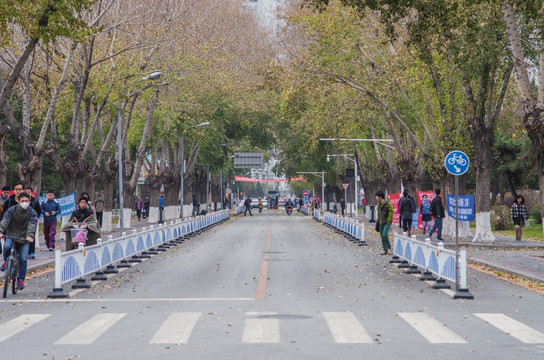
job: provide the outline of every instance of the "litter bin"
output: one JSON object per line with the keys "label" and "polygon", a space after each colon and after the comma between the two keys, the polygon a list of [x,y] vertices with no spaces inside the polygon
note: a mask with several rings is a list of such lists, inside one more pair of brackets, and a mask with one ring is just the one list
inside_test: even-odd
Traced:
{"label": "litter bin", "polygon": [[369,222],[372,223],[374,223],[376,221],[375,218],[375,205],[370,205],[370,218]]}

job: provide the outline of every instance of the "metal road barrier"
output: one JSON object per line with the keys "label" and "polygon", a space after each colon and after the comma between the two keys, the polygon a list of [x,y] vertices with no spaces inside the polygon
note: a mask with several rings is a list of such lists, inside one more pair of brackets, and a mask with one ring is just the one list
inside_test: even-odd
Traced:
{"label": "metal road barrier", "polygon": [[324,212],[323,216],[322,214],[318,215],[323,218],[323,224],[335,230],[335,232],[340,233],[347,237],[350,241],[354,242],[358,242],[358,246],[362,246],[366,245],[365,238],[365,231],[364,224],[359,222],[357,220],[339,215],[329,212]]}
{"label": "metal road barrier", "polygon": [[308,207],[303,205],[300,209],[300,213],[301,212],[306,215],[309,215],[309,209]]}
{"label": "metal road barrier", "polygon": [[[423,273],[419,280],[436,280],[436,283],[431,287],[437,289],[446,288],[450,288],[446,281],[456,283],[457,278],[456,269],[456,250],[444,249],[444,245],[441,241],[438,245],[432,245],[430,239],[427,238],[424,242],[417,240],[415,234],[410,238],[405,233],[399,234],[395,232],[394,236],[393,251],[394,255],[390,263],[399,263],[398,268],[407,268],[406,273],[418,274]],[[453,298],[462,298],[471,299],[473,298],[467,290],[467,262],[466,249],[462,248],[459,251],[459,289]]]}
{"label": "metal road barrier", "polygon": [[244,212],[245,208],[246,207],[242,205],[238,205],[235,209],[235,216],[240,214]]}
{"label": "metal road barrier", "polygon": [[321,211],[318,209],[313,209],[313,216],[314,220],[318,221],[319,222],[323,221],[321,219]]}
{"label": "metal road barrier", "polygon": [[53,291],[48,297],[55,298],[63,298],[68,296],[63,292],[62,284],[78,279],[73,288],[86,288],[91,287],[85,281],[84,276],[92,274],[96,274],[91,280],[106,280],[104,273],[114,273],[118,272],[112,264],[119,263],[117,267],[129,267],[131,262],[142,262],[141,257],[150,257],[147,252],[157,254],[152,248],[157,247],[156,250],[163,251],[172,245],[174,240],[181,242],[184,236],[192,237],[210,227],[228,219],[230,215],[227,209],[192,218],[183,221],[179,220],[158,226],[151,225],[148,229],[144,228],[140,231],[133,230],[132,234],[123,233],[121,237],[114,239],[111,235],[107,241],[98,238],[97,244],[85,247],[81,243],[77,249],[61,253],[60,246],[55,249],[55,283]]}

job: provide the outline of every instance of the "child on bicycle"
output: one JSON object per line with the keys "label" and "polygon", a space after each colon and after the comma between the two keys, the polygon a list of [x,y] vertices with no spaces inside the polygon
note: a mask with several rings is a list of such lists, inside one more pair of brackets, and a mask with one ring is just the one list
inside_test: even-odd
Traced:
{"label": "child on bicycle", "polygon": [[24,281],[26,276],[27,266],[27,260],[29,253],[29,243],[34,242],[34,237],[37,229],[38,219],[36,211],[30,207],[30,197],[26,192],[21,192],[18,198],[19,202],[17,206],[12,206],[4,213],[4,217],[0,223],[0,239],[5,237],[4,252],[4,264],[0,267],[0,271],[5,271],[6,264],[5,262],[10,255],[13,243],[19,248],[19,272],[17,280],[18,290],[24,289]]}

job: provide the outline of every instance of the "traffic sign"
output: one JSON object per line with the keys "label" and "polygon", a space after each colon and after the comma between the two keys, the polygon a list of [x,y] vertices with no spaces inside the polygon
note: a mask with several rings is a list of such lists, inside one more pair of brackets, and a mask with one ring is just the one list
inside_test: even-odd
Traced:
{"label": "traffic sign", "polygon": [[342,183],[342,185],[345,191],[346,189],[347,191],[348,186],[349,188],[349,183]]}
{"label": "traffic sign", "polygon": [[309,191],[308,190],[304,190],[303,192],[303,196],[308,196],[309,195]]}
{"label": "traffic sign", "polygon": [[444,163],[447,171],[451,174],[457,176],[462,175],[466,173],[469,167],[469,158],[465,153],[461,151],[456,150],[449,153],[445,158]]}

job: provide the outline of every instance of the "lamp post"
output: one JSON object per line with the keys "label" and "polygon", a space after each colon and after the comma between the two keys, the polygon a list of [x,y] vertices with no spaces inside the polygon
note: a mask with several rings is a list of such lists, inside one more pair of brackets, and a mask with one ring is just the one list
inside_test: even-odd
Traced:
{"label": "lamp post", "polygon": [[184,189],[184,175],[185,171],[184,148],[184,136],[185,132],[193,128],[210,125],[210,123],[208,122],[204,122],[197,125],[191,126],[190,126],[183,131],[181,137],[181,169],[180,171],[181,175],[180,184],[181,188],[180,193],[180,219],[183,220],[184,214],[183,216],[183,211]]}
{"label": "lamp post", "polygon": [[[358,217],[358,193],[357,178],[358,174],[357,163],[354,154],[334,154],[330,155],[327,155],[327,161],[330,161],[330,157],[343,157],[353,162],[354,164],[354,172],[355,170],[354,179],[354,191],[355,197],[354,195],[355,207],[355,217]],[[351,214],[351,209],[350,212]]]}
{"label": "lamp post", "polygon": [[[124,231],[124,210],[123,177],[122,142],[122,129],[120,92],[119,91],[117,124],[118,128],[117,138],[118,140],[118,171],[119,193],[119,219],[120,229],[121,235]],[[154,80],[159,79],[162,74],[161,72],[154,72],[143,78],[143,80]]]}
{"label": "lamp post", "polygon": [[324,183],[325,170],[320,172],[297,172],[297,174],[312,174],[320,177],[322,181],[322,204],[324,204],[324,199],[325,201],[324,194],[325,181]]}
{"label": "lamp post", "polygon": [[[224,206],[223,205],[224,201],[223,194],[223,185],[222,172],[222,168],[220,168],[220,201],[221,207],[220,205],[220,210],[223,210]],[[221,144],[218,146],[226,150],[227,145],[225,144]]]}

